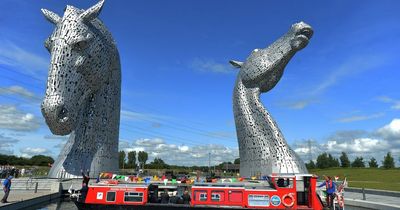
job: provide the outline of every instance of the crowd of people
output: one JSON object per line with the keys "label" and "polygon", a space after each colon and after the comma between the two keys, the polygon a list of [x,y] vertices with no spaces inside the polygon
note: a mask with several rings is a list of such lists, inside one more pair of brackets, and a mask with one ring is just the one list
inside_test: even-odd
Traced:
{"label": "crowd of people", "polygon": [[16,178],[17,178],[21,175],[24,175],[25,171],[25,169],[18,170],[20,169],[16,168],[13,166],[5,165],[7,166],[0,166],[0,178],[3,179],[8,178],[6,177],[12,176]]}
{"label": "crowd of people", "polygon": [[182,196],[169,196],[168,191],[169,190],[165,190],[161,195],[160,203],[165,204],[171,203],[174,204],[190,204],[191,199],[188,190],[187,192],[186,190]]}

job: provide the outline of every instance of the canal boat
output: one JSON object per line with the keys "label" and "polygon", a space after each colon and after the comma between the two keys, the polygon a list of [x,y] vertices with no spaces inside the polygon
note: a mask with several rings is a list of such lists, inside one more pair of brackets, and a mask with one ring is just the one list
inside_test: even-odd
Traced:
{"label": "canal boat", "polygon": [[[319,196],[316,192],[317,177],[310,174],[274,174],[262,180],[245,180],[238,182],[232,182],[225,179],[221,179],[213,183],[200,183],[196,182],[192,185],[188,184],[161,182],[134,183],[124,182],[115,182],[115,180],[89,185],[87,192],[83,193],[78,190],[70,195],[79,210],[96,209],[161,209],[165,210],[172,209],[219,209],[223,208],[234,209],[299,209],[316,210],[323,209],[323,205]],[[191,200],[189,204],[184,204],[179,201],[185,191],[190,192]],[[168,203],[162,204],[160,200],[163,193],[167,193],[170,199]]]}

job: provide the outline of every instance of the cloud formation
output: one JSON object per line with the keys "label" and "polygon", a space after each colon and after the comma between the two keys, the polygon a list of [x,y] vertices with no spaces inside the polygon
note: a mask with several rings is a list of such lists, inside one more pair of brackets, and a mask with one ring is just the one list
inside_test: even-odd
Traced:
{"label": "cloud formation", "polygon": [[194,59],[190,65],[190,69],[191,68],[196,71],[203,72],[221,73],[226,74],[231,73],[235,73],[235,70],[227,63],[218,63],[213,60],[201,59],[198,58]]}
{"label": "cloud formation", "polygon": [[289,102],[281,103],[281,105],[290,109],[299,110],[303,109],[308,106],[317,102],[316,100],[310,99],[303,99],[301,100],[296,101],[292,102]]}
{"label": "cloud formation", "polygon": [[20,110],[15,106],[11,105],[0,105],[0,129],[6,129],[16,131],[33,131],[37,130],[40,126],[40,122],[39,121],[33,114],[24,112]]}
{"label": "cloud formation", "polygon": [[4,87],[0,87],[0,95],[16,95],[18,96],[26,99],[33,102],[39,102],[41,99],[38,97],[32,92],[23,87],[15,85],[15,86]]}
{"label": "cloud formation", "polygon": [[19,142],[19,140],[14,138],[8,137],[3,134],[0,133],[0,154],[12,155],[13,153],[13,148],[15,144]]}
{"label": "cloud formation", "polygon": [[364,160],[368,160],[372,157],[376,158],[380,164],[387,152],[391,152],[395,159],[395,161],[399,161],[398,155],[400,151],[400,119],[393,119],[390,123],[372,132],[358,131],[343,131],[337,132],[326,139],[326,140],[322,142],[310,141],[312,142],[304,141],[298,142],[293,145],[294,151],[308,163],[310,156],[315,160],[319,154],[326,152],[338,157],[340,156],[341,152],[346,152],[351,160],[358,156],[364,157]]}
{"label": "cloud formation", "polygon": [[[316,102],[321,95],[327,90],[335,85],[342,80],[346,78],[375,68],[383,64],[387,61],[387,56],[383,55],[369,54],[365,54],[349,58],[333,68],[327,72],[327,76],[321,81],[317,82],[315,86],[309,87],[309,91],[304,91],[305,94],[301,95],[306,99],[299,100],[295,102],[287,103],[282,104],[287,108],[300,110]],[[347,122],[362,120],[366,117],[365,116],[353,117],[355,118],[343,119]],[[400,101],[397,107],[400,109]],[[368,60],[368,62],[364,61]]]}
{"label": "cloud formation", "polygon": [[397,100],[386,96],[382,96],[377,99],[380,101],[386,103],[391,104],[391,109],[398,110],[400,110],[400,100]]}
{"label": "cloud formation", "polygon": [[[370,55],[366,54],[367,55],[361,55],[354,57],[350,58],[342,63],[338,66],[322,81],[311,91],[311,95],[318,95],[323,93],[327,89],[334,85],[340,80],[345,77],[366,71],[372,69],[381,65],[385,63],[385,56]],[[369,62],[364,62],[367,60]]]}
{"label": "cloud formation", "polygon": [[131,121],[146,121],[151,122],[157,124],[156,126],[161,126],[161,122],[165,119],[169,118],[168,117],[154,114],[147,113],[143,113],[126,110],[121,110],[121,118],[122,120]]}
{"label": "cloud formation", "polygon": [[36,78],[38,74],[40,75],[44,75],[48,68],[49,63],[47,59],[36,54],[28,51],[20,47],[16,44],[10,41],[6,40],[0,40],[0,65],[5,65],[15,67],[15,69],[22,70]]}
{"label": "cloud formation", "polygon": [[358,121],[362,121],[374,119],[382,117],[386,114],[383,113],[374,113],[376,114],[366,115],[357,115],[341,118],[340,118],[336,120],[337,122],[346,123]]}
{"label": "cloud formation", "polygon": [[159,138],[155,138],[151,139],[140,139],[136,140],[131,143],[125,140],[120,141],[120,150],[123,150],[127,152],[132,151],[146,151],[149,155],[149,163],[156,157],[163,159],[166,163],[176,165],[183,165],[188,166],[199,165],[208,165],[209,155],[210,153],[211,161],[212,165],[221,163],[225,161],[232,161],[239,156],[238,148],[229,148],[222,145],[215,144],[191,146],[183,145],[170,144]]}
{"label": "cloud formation", "polygon": [[27,147],[25,148],[21,148],[20,151],[22,157],[30,158],[31,157],[37,155],[51,155],[52,153],[49,149],[36,147],[37,148]]}

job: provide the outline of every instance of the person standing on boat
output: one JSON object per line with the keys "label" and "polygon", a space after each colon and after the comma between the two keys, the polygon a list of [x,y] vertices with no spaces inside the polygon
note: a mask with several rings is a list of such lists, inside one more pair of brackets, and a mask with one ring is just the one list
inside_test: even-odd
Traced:
{"label": "person standing on boat", "polygon": [[85,171],[88,173],[85,174],[82,169],[81,171],[83,179],[82,182],[82,188],[85,184],[87,187],[90,179],[89,174],[89,170]]}
{"label": "person standing on boat", "polygon": [[183,200],[183,204],[190,204],[191,198],[187,190],[186,190],[182,196]]}
{"label": "person standing on boat", "polygon": [[168,204],[169,202],[170,197],[168,193],[168,190],[165,189],[163,194],[161,196],[161,203],[164,204]]}
{"label": "person standing on boat", "polygon": [[325,176],[325,182],[318,186],[319,188],[325,186],[326,188],[326,194],[327,192],[326,200],[328,208],[333,206],[333,201],[335,197],[336,185],[332,180],[330,176]]}
{"label": "person standing on boat", "polygon": [[7,199],[8,198],[11,186],[11,180],[13,177],[14,176],[10,176],[4,180],[3,183],[3,189],[5,194],[2,199],[1,201],[2,203],[6,203],[8,202]]}

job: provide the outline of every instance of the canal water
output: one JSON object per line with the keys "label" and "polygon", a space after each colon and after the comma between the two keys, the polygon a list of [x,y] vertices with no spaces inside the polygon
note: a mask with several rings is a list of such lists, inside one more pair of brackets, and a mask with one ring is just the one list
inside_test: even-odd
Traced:
{"label": "canal water", "polygon": [[[73,202],[66,199],[65,200],[61,200],[56,202],[54,202],[40,206],[33,207],[28,210],[78,210],[78,209]],[[370,210],[370,209],[358,207],[350,206],[345,206],[345,209],[348,210]]]}

